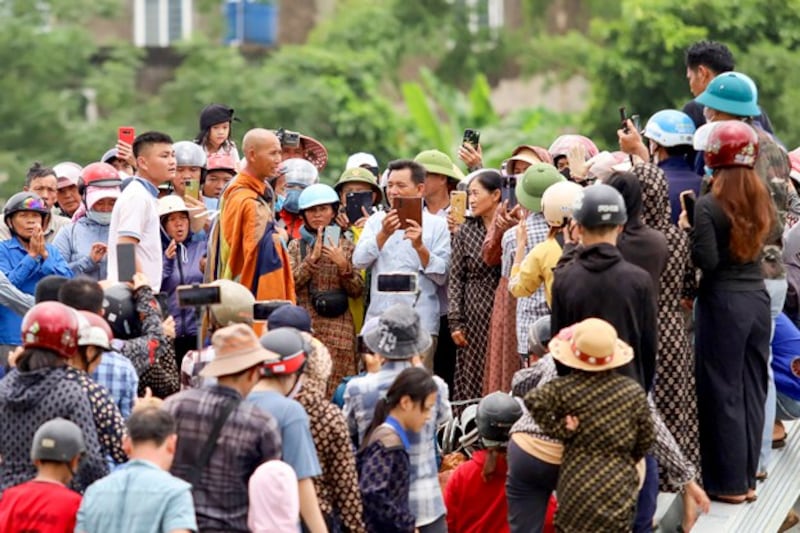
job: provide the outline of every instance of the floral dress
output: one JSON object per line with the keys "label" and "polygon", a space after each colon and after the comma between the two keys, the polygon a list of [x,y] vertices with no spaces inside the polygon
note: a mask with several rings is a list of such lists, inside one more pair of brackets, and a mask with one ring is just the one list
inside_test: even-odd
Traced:
{"label": "floral dress", "polygon": [[301,238],[289,242],[288,251],[295,282],[295,287],[298,305],[304,307],[310,314],[315,336],[329,349],[333,363],[333,369],[327,385],[327,397],[331,398],[337,386],[344,377],[353,375],[357,373],[356,336],[353,319],[349,308],[341,316],[330,318],[319,315],[312,304],[311,295],[312,290],[317,292],[343,290],[349,298],[357,298],[362,295],[364,288],[364,281],[359,271],[352,267],[353,244],[343,237],[339,243],[350,266],[347,272],[340,274],[338,267],[330,260],[321,256],[313,266],[309,260],[314,245]]}

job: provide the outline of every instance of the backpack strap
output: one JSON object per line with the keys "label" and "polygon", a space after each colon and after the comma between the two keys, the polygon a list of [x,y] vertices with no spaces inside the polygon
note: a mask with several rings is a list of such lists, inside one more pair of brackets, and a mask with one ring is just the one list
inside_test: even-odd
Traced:
{"label": "backpack strap", "polygon": [[234,409],[242,402],[241,398],[230,398],[223,406],[218,416],[215,420],[211,431],[198,456],[196,463],[191,466],[187,476],[187,480],[193,487],[197,487],[203,472],[208,464],[215,449],[222,429],[224,425]]}

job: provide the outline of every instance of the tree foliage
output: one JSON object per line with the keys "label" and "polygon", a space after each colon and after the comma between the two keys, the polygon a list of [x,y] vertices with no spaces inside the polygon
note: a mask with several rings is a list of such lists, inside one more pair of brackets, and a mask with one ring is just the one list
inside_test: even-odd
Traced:
{"label": "tree foliage", "polygon": [[681,108],[691,97],[685,76],[684,53],[688,46],[701,39],[721,41],[731,48],[737,60],[737,69],[750,75],[758,83],[760,103],[769,111],[779,136],[792,147],[800,143],[800,125],[791,120],[800,105],[798,80],[800,59],[796,51],[800,42],[800,0],[760,0],[742,1],[720,0],[622,0],[620,17],[611,19],[600,16],[593,18],[587,36],[575,32],[562,36],[536,36],[531,43],[542,52],[529,66],[536,70],[557,69],[564,73],[582,72],[590,80],[592,88],[588,110],[582,123],[586,133],[613,145],[618,121],[617,106],[626,105],[629,112],[638,113],[645,119],[657,110],[672,107]]}

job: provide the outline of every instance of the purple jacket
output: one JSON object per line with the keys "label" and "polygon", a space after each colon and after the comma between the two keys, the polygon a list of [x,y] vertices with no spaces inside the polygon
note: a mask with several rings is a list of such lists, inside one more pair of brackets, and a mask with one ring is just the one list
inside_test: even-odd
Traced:
{"label": "purple jacket", "polygon": [[[177,298],[177,287],[181,285],[203,283],[203,274],[200,269],[200,260],[207,255],[206,240],[194,241],[191,232],[184,243],[178,245],[177,253],[173,259],[163,258],[163,268],[161,292],[168,295],[168,306],[170,314],[174,317],[176,324],[176,336],[186,336],[197,335],[197,322],[194,308],[179,308]],[[168,240],[163,249],[168,245]]]}

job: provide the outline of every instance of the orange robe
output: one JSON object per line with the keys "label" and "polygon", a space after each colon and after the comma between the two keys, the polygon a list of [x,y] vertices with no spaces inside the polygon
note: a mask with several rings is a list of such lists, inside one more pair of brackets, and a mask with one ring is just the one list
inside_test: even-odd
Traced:
{"label": "orange robe", "polygon": [[219,221],[220,227],[219,239],[218,278],[234,280],[249,288],[258,301],[274,299],[296,301],[294,281],[287,251],[276,229],[272,235],[273,245],[282,266],[270,272],[257,272],[260,244],[266,229],[274,220],[272,205],[263,197],[268,186],[262,180],[241,171],[226,189],[221,197]]}

